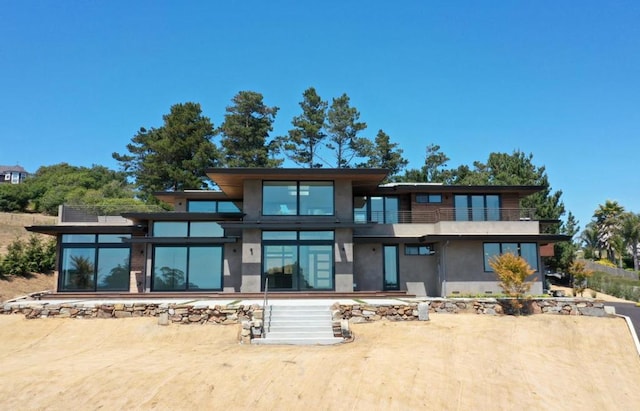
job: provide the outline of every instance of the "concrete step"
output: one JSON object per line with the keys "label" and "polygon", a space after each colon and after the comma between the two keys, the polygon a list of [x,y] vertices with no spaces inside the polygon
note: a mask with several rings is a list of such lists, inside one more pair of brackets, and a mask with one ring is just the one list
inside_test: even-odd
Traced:
{"label": "concrete step", "polygon": [[253,344],[269,345],[282,344],[317,345],[335,344],[343,341],[343,339],[334,337],[333,333],[331,312],[329,307],[325,305],[271,305],[265,313],[265,338],[252,340]]}
{"label": "concrete step", "polygon": [[286,331],[297,331],[301,332],[318,331],[324,331],[332,329],[332,324],[297,324],[279,323],[277,324],[271,324],[269,332]]}
{"label": "concrete step", "polygon": [[294,338],[276,338],[254,339],[250,342],[253,344],[260,345],[329,345],[338,344],[344,342],[343,338],[329,337],[320,338],[314,337],[310,338],[300,337]]}

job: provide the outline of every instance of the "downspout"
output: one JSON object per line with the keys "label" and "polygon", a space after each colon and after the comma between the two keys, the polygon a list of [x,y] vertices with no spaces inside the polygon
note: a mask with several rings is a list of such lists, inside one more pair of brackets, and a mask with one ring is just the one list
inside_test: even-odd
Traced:
{"label": "downspout", "polygon": [[449,244],[449,240],[447,240],[442,247],[441,256],[441,263],[440,265],[442,277],[441,286],[441,291],[442,297],[446,298],[447,294],[446,293],[446,281],[447,283],[446,276],[446,250]]}

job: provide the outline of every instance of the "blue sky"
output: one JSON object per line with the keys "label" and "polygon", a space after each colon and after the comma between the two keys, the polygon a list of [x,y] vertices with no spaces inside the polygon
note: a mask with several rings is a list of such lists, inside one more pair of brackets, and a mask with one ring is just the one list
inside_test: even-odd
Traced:
{"label": "blue sky", "polygon": [[303,90],[313,85],[325,100],[347,93],[369,127],[363,135],[373,137],[381,128],[400,144],[413,169],[422,166],[426,145],[436,142],[451,159],[449,167],[487,160],[489,152],[532,152],[536,166],[545,166],[553,189],[562,191],[565,204],[585,226],[597,205],[614,199],[630,211],[640,212],[637,165],[640,126],[640,2],[636,1],[322,1],[221,1],[2,1],[0,8],[0,164],[19,164],[32,172],[41,166],[65,162],[83,167],[98,164],[118,168],[110,153],[123,151],[140,126],[159,126],[172,104],[189,101],[200,102],[204,112],[218,127],[233,96],[241,89],[262,92],[266,104],[280,107],[273,135],[285,134],[298,110]]}

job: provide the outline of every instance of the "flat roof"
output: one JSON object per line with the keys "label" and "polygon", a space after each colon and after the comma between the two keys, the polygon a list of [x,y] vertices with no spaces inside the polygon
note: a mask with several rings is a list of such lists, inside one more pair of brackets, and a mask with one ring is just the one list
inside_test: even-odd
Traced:
{"label": "flat roof", "polygon": [[317,181],[332,180],[351,180],[354,193],[375,190],[382,181],[387,177],[389,170],[376,168],[262,168],[210,168],[206,170],[207,176],[230,198],[242,199],[244,182],[248,180],[274,180],[278,181],[299,180]]}

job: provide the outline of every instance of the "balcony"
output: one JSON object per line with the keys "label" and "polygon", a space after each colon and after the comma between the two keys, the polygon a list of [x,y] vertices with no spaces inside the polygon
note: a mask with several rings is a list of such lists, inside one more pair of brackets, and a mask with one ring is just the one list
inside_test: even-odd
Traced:
{"label": "balcony", "polygon": [[138,204],[116,204],[92,205],[62,205],[59,207],[58,224],[78,223],[91,224],[130,224],[131,222],[121,216],[122,213],[131,212],[159,212],[164,210],[161,207],[152,205]]}
{"label": "balcony", "polygon": [[403,224],[430,224],[446,221],[469,222],[492,221],[536,221],[535,209],[526,208],[441,208],[440,209],[429,211],[372,211],[368,220],[365,211],[355,211],[353,220],[357,223]]}

